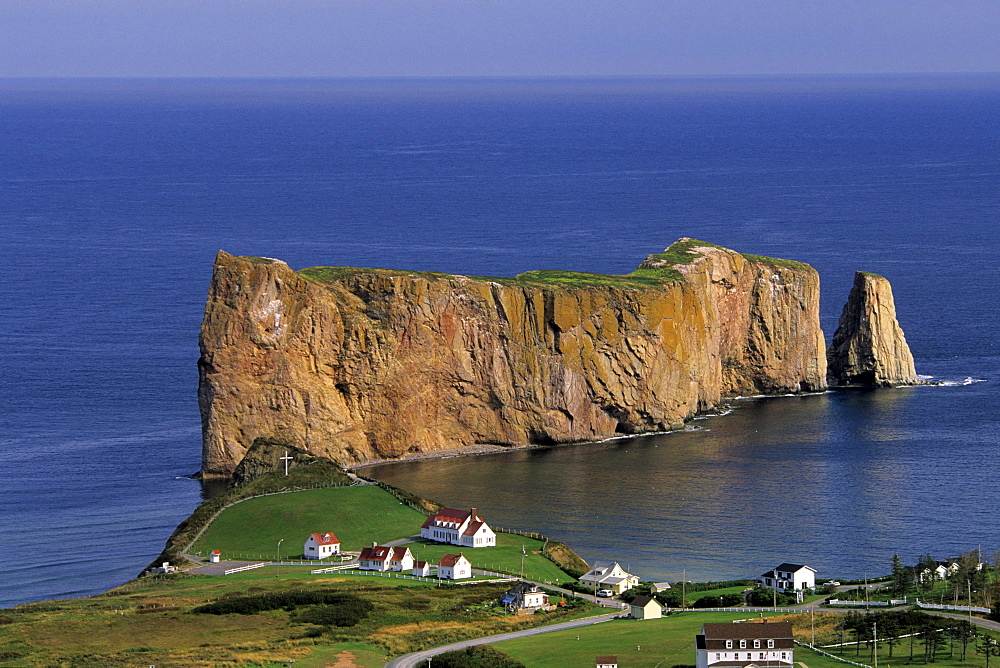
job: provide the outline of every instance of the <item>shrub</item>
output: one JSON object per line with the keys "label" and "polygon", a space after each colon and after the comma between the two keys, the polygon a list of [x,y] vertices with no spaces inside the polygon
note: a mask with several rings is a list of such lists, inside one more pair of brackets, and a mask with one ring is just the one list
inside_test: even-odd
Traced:
{"label": "shrub", "polygon": [[224,599],[194,608],[192,612],[198,614],[254,614],[268,610],[285,609],[290,611],[299,606],[323,604],[330,605],[367,606],[370,612],[371,604],[359,597],[349,594],[315,591],[290,591]]}
{"label": "shrub", "polygon": [[372,604],[366,600],[352,596],[344,595],[344,601],[333,605],[314,606],[301,611],[293,616],[292,621],[298,623],[307,623],[322,626],[350,627],[355,625],[370,614],[374,608]]}
{"label": "shrub", "polygon": [[461,650],[446,652],[433,657],[432,663],[437,668],[524,668],[525,664],[515,659],[509,655],[488,645],[478,645]]}

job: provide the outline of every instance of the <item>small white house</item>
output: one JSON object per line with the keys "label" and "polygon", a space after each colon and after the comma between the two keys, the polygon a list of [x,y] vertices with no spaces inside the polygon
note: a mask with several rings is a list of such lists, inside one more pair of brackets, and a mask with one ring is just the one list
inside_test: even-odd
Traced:
{"label": "small white house", "polygon": [[303,552],[306,559],[323,559],[340,553],[340,540],[331,532],[315,533],[310,535],[305,542]]}
{"label": "small white house", "polygon": [[610,561],[595,561],[593,566],[589,572],[579,578],[580,582],[592,585],[597,589],[613,590],[616,594],[620,594],[638,584],[640,578],[625,571],[618,562]]}
{"label": "small white house", "polygon": [[437,574],[440,579],[453,579],[451,580],[466,579],[472,577],[471,568],[471,564],[461,553],[458,555],[446,554],[441,559],[438,564]]}
{"label": "small white house", "polygon": [[412,575],[420,577],[429,577],[431,568],[429,563],[425,561],[415,561],[413,564]]}
{"label": "small white house", "polygon": [[216,549],[210,553],[210,563],[220,563],[221,559],[221,554],[220,550]]}
{"label": "small white house", "polygon": [[783,563],[774,569],[763,574],[758,579],[758,583],[762,586],[782,592],[798,591],[815,588],[815,569],[805,565]]}
{"label": "small white house", "polygon": [[657,619],[662,617],[662,607],[654,598],[644,595],[639,595],[630,604],[630,617],[634,619]]}
{"label": "small white house", "polygon": [[363,548],[359,557],[359,570],[388,571],[395,571],[399,572],[412,570],[414,563],[413,555],[408,547],[393,547],[373,545],[372,547]]}
{"label": "small white house", "polygon": [[605,656],[597,656],[595,660],[596,668],[618,668],[618,659],[617,655],[607,655]]}
{"label": "small white house", "polygon": [[421,527],[420,533],[421,537],[429,540],[473,548],[496,546],[496,534],[482,518],[478,516],[477,509],[473,508],[469,511],[443,508],[435,514],[430,516]]}

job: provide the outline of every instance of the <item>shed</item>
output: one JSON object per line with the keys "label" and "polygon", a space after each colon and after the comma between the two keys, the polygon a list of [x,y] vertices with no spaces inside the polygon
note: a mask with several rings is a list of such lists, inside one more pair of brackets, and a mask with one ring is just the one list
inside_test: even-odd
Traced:
{"label": "shed", "polygon": [[639,595],[630,604],[630,617],[636,619],[654,619],[662,617],[662,608],[658,602],[652,597],[644,595]]}

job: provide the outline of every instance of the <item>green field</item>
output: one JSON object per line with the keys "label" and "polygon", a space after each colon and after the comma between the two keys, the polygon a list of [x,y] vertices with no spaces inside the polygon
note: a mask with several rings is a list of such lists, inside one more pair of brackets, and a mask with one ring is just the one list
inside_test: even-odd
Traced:
{"label": "green field", "polygon": [[[724,622],[747,618],[747,613],[708,613],[686,612],[654,620],[620,620],[498,643],[493,646],[534,668],[592,665],[597,655],[618,655],[619,665],[632,667],[667,668],[678,664],[695,665],[695,636],[705,622]],[[978,667],[986,666],[986,657],[976,653],[971,645],[963,662],[960,658],[960,646],[953,650],[945,645],[937,654],[934,664],[940,668]],[[894,656],[890,658],[888,646],[880,643],[878,662],[880,667],[924,665],[920,641],[916,640],[916,650],[913,662],[909,660],[908,640],[895,647]],[[850,665],[797,645],[794,660],[812,668],[843,668]],[[785,615],[795,626],[798,639],[808,640],[809,615]],[[871,652],[863,646],[858,655],[853,648],[844,650],[844,658],[861,663],[871,664]],[[994,657],[992,665],[999,664]]]}
{"label": "green field", "polygon": [[294,559],[303,557],[303,544],[311,533],[331,531],[342,541],[342,550],[359,550],[375,541],[380,543],[415,535],[426,518],[423,514],[411,508],[377,486],[361,486],[318,489],[272,495],[246,500],[228,508],[219,515],[192,548],[192,552],[207,555],[211,550],[220,549],[224,558],[275,559],[278,541],[284,539],[281,550],[282,557]]}
{"label": "green field", "polygon": [[484,547],[472,549],[465,549],[452,545],[440,544],[422,540],[408,545],[417,559],[435,563],[445,554],[455,554],[462,552],[475,568],[491,570],[520,575],[521,567],[522,545],[527,554],[524,560],[524,578],[536,581],[556,584],[574,580],[551,561],[540,554],[544,542],[513,534],[497,533],[497,547]]}
{"label": "green field", "polygon": [[[303,543],[310,533],[324,531],[333,531],[342,542],[342,550],[358,550],[375,542],[381,543],[417,535],[426,517],[377,486],[360,486],[317,489],[259,497],[238,503],[222,512],[193,546],[192,552],[207,555],[212,549],[219,549],[224,559],[270,560],[276,559],[278,541],[284,539],[280,555],[285,559],[302,558]],[[416,559],[437,563],[444,554],[463,552],[474,567],[516,574],[521,572],[522,545],[527,553],[524,562],[524,577],[542,582],[562,583],[573,579],[551,561],[540,554],[544,542],[516,535],[499,533],[496,547],[468,549],[420,540],[408,544]]]}

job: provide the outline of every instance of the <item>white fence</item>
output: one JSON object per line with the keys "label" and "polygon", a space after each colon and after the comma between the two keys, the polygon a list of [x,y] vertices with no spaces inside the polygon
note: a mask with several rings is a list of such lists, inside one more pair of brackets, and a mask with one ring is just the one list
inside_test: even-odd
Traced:
{"label": "white fence", "polygon": [[915,603],[916,607],[922,609],[945,610],[949,611],[972,612],[987,614],[992,612],[990,608],[970,606],[945,605],[924,603],[918,600]]}
{"label": "white fence", "polygon": [[227,575],[235,573],[242,572],[270,565],[270,562],[262,562],[260,563],[252,564],[240,567],[225,570],[223,575]]}
{"label": "white fence", "polygon": [[825,656],[838,661],[862,668],[872,668],[872,666],[852,661],[830,653],[811,645],[795,640],[795,644],[800,646],[805,647]]}
{"label": "white fence", "polygon": [[841,600],[837,599],[830,599],[828,602],[829,605],[838,606],[874,607],[888,607],[892,605],[898,605],[903,603],[879,601],[866,602],[866,601]]}

